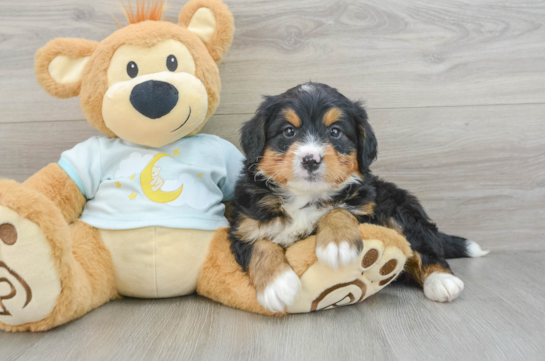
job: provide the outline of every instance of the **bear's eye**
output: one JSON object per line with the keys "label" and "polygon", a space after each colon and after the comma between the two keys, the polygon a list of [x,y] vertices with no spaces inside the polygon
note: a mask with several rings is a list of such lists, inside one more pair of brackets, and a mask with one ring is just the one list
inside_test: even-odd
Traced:
{"label": "bear's eye", "polygon": [[167,62],[166,63],[168,70],[172,72],[176,71],[176,70],[178,66],[177,58],[173,55],[169,55],[167,58]]}
{"label": "bear's eye", "polygon": [[127,64],[127,73],[131,78],[135,78],[138,74],[138,68],[137,64],[133,61],[132,61]]}

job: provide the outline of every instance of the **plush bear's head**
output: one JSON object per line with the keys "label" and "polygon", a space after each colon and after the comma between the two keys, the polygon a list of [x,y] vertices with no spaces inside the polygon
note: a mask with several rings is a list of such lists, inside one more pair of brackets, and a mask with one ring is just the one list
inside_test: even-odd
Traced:
{"label": "plush bear's head", "polygon": [[154,177],[158,176],[161,171],[161,167],[154,166],[152,169],[152,177]]}
{"label": "plush bear's head", "polygon": [[68,38],[55,39],[37,52],[35,68],[39,84],[51,95],[61,98],[80,96],[80,104],[89,123],[110,137],[119,137],[134,143],[154,147],[163,146],[183,137],[197,133],[218,107],[221,84],[217,65],[231,44],[234,31],[233,17],[221,0],[191,0],[183,7],[178,19],[178,24],[162,21],[163,7],[161,0],[152,4],[144,1],[139,2],[135,12],[128,8],[126,14],[130,24],[100,42]]}

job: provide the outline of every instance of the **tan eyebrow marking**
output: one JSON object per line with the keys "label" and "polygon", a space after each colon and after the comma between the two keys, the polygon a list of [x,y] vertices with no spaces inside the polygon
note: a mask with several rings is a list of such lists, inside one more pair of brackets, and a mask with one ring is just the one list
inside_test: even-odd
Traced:
{"label": "tan eyebrow marking", "polygon": [[286,120],[296,127],[300,127],[301,123],[301,121],[297,114],[296,114],[294,110],[290,109],[288,109],[284,111],[284,115],[286,119]]}
{"label": "tan eyebrow marking", "polygon": [[329,109],[326,113],[323,118],[323,123],[327,126],[329,126],[339,120],[343,113],[342,112],[339,108],[334,107],[334,108]]}

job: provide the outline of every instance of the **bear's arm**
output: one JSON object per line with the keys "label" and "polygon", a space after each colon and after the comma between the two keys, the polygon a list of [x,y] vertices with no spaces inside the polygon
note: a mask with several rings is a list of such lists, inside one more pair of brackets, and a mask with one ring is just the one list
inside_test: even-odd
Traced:
{"label": "bear's arm", "polygon": [[79,189],[76,184],[58,164],[52,163],[39,171],[24,182],[23,185],[44,194],[58,206],[67,222],[71,223],[77,219],[81,214],[84,206],[87,200]]}

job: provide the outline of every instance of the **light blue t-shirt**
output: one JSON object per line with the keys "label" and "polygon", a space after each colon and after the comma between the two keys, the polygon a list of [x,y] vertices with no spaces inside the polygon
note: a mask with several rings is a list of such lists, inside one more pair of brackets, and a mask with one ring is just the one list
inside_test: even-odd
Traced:
{"label": "light blue t-shirt", "polygon": [[231,200],[234,195],[234,188],[245,158],[234,145],[216,136],[204,134],[199,134],[193,137],[185,138],[159,148],[151,148],[130,143],[121,139],[102,136],[93,137],[62,154],[59,164],[75,183],[88,200],[82,213],[81,220],[99,229],[120,230],[154,226],[177,228],[212,230],[230,225],[224,215],[224,205],[220,202]]}

